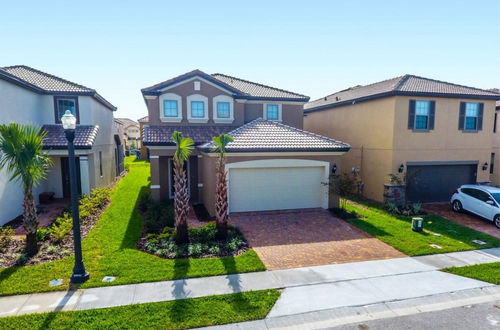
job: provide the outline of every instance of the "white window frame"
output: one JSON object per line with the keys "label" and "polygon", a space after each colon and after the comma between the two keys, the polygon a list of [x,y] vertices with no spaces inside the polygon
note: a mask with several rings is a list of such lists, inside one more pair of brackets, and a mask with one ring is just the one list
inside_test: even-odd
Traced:
{"label": "white window frame", "polygon": [[[233,98],[227,95],[218,95],[213,98],[213,119],[215,123],[232,123],[234,120],[234,103]],[[229,117],[227,118],[220,118],[218,117],[217,108],[217,103],[220,102],[224,102],[229,103]]]}
{"label": "white window frame", "polygon": [[[188,121],[191,123],[207,123],[209,119],[208,116],[208,99],[207,97],[200,94],[192,94],[187,97],[187,109],[188,107],[187,115]],[[193,118],[191,115],[191,102],[193,101],[199,101],[204,103],[204,117],[197,117]]]}
{"label": "white window frame", "polygon": [[[161,95],[160,95],[159,99],[160,119],[163,122],[177,122],[177,123],[182,121],[182,98],[180,95],[172,93],[165,93]],[[164,100],[170,100],[177,101],[178,109],[178,113],[177,117],[168,117],[164,116]]]}
{"label": "white window frame", "polygon": [[[263,117],[265,120],[269,120],[273,121],[282,122],[282,105],[278,103],[264,103],[263,106]],[[268,119],[267,116],[267,106],[269,105],[277,105],[278,107],[278,120],[272,119]]]}

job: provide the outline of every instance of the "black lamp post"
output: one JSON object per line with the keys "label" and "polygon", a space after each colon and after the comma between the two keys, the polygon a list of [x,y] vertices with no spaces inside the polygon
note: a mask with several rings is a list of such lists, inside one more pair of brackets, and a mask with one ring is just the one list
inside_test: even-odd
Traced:
{"label": "black lamp post", "polygon": [[75,263],[71,277],[71,283],[84,283],[89,277],[89,273],[85,271],[82,256],[79,211],[79,205],[77,189],[76,169],[74,145],[76,122],[75,116],[68,110],[67,110],[61,119],[68,143],[69,167],[72,215],[73,223],[74,246],[75,258]]}

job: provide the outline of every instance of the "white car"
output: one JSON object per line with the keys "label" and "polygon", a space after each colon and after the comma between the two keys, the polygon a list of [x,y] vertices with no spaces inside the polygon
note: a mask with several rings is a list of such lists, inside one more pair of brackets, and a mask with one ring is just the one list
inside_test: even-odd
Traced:
{"label": "white car", "polygon": [[496,227],[500,228],[500,188],[476,185],[463,185],[456,190],[451,199],[452,209],[456,212],[460,212],[464,210],[475,214],[488,220],[493,221]]}

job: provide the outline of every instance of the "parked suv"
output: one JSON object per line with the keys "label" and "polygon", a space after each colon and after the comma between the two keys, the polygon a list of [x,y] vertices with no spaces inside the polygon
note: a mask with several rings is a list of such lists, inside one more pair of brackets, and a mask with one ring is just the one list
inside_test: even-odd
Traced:
{"label": "parked suv", "polygon": [[491,186],[468,185],[463,185],[458,189],[456,190],[451,199],[452,208],[455,212],[468,211],[491,221],[495,224],[496,227],[500,228],[500,188],[490,187]]}

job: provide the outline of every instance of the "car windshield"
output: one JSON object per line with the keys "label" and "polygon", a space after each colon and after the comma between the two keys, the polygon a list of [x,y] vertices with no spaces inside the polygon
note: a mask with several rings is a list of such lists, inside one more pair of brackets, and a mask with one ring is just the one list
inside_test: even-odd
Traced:
{"label": "car windshield", "polygon": [[496,202],[500,204],[500,193],[491,193],[491,194],[496,201]]}

